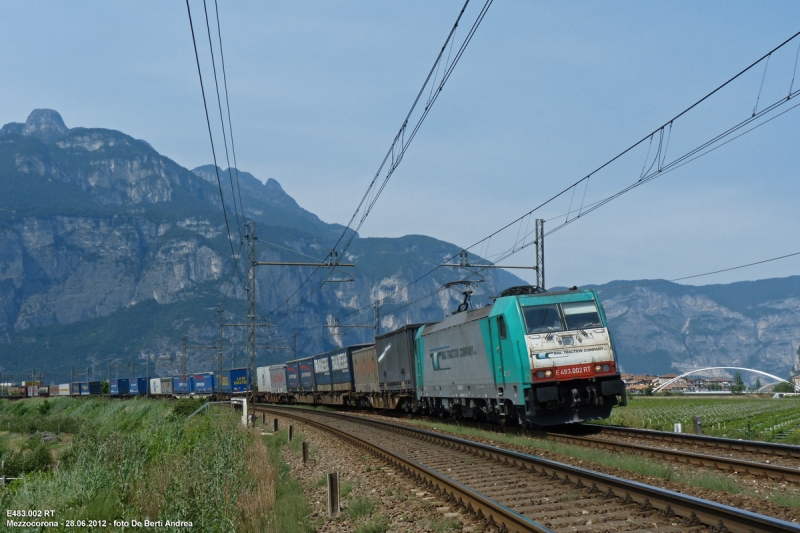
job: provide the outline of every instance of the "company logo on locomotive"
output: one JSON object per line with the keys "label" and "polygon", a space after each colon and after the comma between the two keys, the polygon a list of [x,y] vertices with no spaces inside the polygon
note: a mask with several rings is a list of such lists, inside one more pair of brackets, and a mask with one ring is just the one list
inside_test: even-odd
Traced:
{"label": "company logo on locomotive", "polygon": [[465,347],[451,349],[449,346],[433,349],[430,354],[432,362],[433,369],[437,371],[450,369],[452,367],[442,365],[443,361],[472,356],[475,354],[474,346],[470,345]]}

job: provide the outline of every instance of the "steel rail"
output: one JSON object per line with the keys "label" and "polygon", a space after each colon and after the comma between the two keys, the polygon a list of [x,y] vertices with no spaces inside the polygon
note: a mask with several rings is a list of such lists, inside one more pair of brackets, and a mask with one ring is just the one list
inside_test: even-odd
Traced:
{"label": "steel rail", "polygon": [[756,462],[678,450],[645,446],[616,441],[612,441],[588,437],[583,437],[552,433],[547,433],[547,439],[581,446],[618,451],[633,451],[643,455],[648,455],[656,458],[718,469],[727,471],[747,473],[772,479],[800,482],[800,469],[791,467]]}
{"label": "steel rail", "polygon": [[675,433],[617,426],[592,425],[588,427],[598,428],[604,434],[627,436],[633,436],[668,442],[696,444],[714,448],[769,454],[800,459],[800,446],[756,441],[742,440],[735,439],[683,433]]}
{"label": "steel rail", "polygon": [[[253,410],[277,414],[297,419],[330,433],[353,445],[364,449],[408,475],[424,483],[433,490],[438,492],[451,503],[465,507],[467,511],[476,513],[478,517],[492,522],[505,531],[521,533],[554,533],[553,531],[457,482],[406,457],[365,440],[351,433],[302,416],[303,409],[281,408],[267,408],[262,405],[256,405]],[[314,410],[314,414],[322,414]]]}
{"label": "steel rail", "polygon": [[[800,533],[800,525],[721,504],[633,481],[572,466],[531,455],[512,451],[442,434],[387,422],[334,412],[312,411],[313,414],[352,422],[383,429],[410,436],[475,455],[480,458],[517,466],[524,472],[563,481],[582,488],[591,487],[589,492],[601,492],[609,497],[616,497],[627,503],[637,503],[640,509],[658,511],[661,516],[679,516],[687,527],[704,525],[733,533],[775,533],[791,531]],[[269,407],[270,412],[278,412],[293,418],[302,418],[303,408],[279,408]]]}

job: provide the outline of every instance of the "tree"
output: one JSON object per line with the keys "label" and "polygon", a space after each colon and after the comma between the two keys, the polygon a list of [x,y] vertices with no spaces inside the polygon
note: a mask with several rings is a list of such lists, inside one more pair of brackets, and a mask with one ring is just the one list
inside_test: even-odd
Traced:
{"label": "tree", "polygon": [[740,373],[736,372],[733,385],[731,387],[731,391],[735,394],[739,394],[744,391],[745,387],[743,380]]}
{"label": "tree", "polygon": [[783,382],[779,382],[772,388],[773,392],[780,392],[784,393],[789,392],[787,393],[795,392],[794,387],[789,383]]}
{"label": "tree", "polygon": [[762,384],[760,380],[760,378],[757,378],[754,390],[758,391],[762,386]]}

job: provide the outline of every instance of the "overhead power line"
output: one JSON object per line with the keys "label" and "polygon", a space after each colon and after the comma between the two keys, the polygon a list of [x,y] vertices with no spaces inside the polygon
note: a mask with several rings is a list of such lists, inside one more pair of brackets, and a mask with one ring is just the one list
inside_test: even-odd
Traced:
{"label": "overhead power line", "polygon": [[239,276],[240,280],[244,286],[244,281],[241,277],[238,266],[238,259],[234,251],[232,239],[227,214],[218,166],[207,104],[197,46],[190,7],[189,0],[186,0],[186,4],[197,67],[203,101],[204,108],[212,152],[215,170],[220,196],[221,203],[227,231],[228,239],[234,264],[234,268]]}
{"label": "overhead power line", "polygon": [[715,274],[727,272],[753,266],[759,265],[787,258],[800,255],[800,252],[796,252],[768,259],[727,268],[699,274],[692,275],[666,280],[661,280],[640,284],[635,284],[612,287],[604,287],[600,289],[604,291],[609,290],[617,290],[633,288],[673,282],[707,276]]}
{"label": "overhead power line", "polygon": [[[400,128],[351,218],[332,248],[332,253],[338,252],[339,257],[343,257],[403,158],[409,146],[437,99],[492,4],[494,0],[486,0],[462,43],[451,60],[455,34],[470,0],[466,0],[457,18],[413,102]],[[321,268],[317,267],[310,274],[290,296],[268,314],[271,315],[287,304],[311,279]],[[429,91],[428,97],[425,101],[425,106],[415,124],[409,130],[409,123],[418,105],[422,100],[427,88]],[[281,316],[280,321],[321,289],[321,285],[306,296],[287,313]],[[450,51],[443,65],[442,60],[449,44]],[[385,168],[386,170],[383,180],[379,182]],[[344,242],[343,246],[338,251],[339,245]]]}
{"label": "overhead power line", "polygon": [[[455,259],[460,253],[468,251],[489,240],[518,223],[565,194],[576,189],[579,184],[587,182],[592,176],[644,143],[652,140],[658,135],[658,147],[649,169],[646,164],[651,160],[649,152],[638,181],[609,197],[585,206],[573,211],[571,205],[567,213],[567,220],[562,224],[545,233],[549,235],[625,193],[639,186],[695,160],[790,111],[800,104],[795,105],[763,121],[731,138],[733,134],[769,114],[799,95],[800,90],[792,91],[794,80],[794,73],[788,95],[752,115],[725,131],[666,164],[666,151],[670,138],[671,128],[675,121],[690,111],[766,59],[800,35],[799,31],[792,36],[682,111],[649,134],[595,169],[591,173],[570,185],[541,203],[528,212],[450,257],[445,263]],[[494,256],[494,263],[502,261],[534,243],[525,241],[532,234],[526,231],[521,240],[517,237],[512,247]],[[380,303],[424,279],[440,268],[436,266],[407,284],[388,294],[378,301]],[[340,322],[372,307],[371,303],[341,317]],[[403,306],[404,307],[436,294],[437,290]],[[570,220],[569,215],[575,212],[580,213]]]}

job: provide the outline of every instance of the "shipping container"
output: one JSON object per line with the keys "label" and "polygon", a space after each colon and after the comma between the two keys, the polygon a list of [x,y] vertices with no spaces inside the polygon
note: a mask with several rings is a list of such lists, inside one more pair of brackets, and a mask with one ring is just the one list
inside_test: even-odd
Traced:
{"label": "shipping container", "polygon": [[313,356],[313,362],[314,382],[317,392],[328,392],[332,391],[331,378],[331,362],[330,353],[324,353]]}
{"label": "shipping container", "polygon": [[115,396],[126,396],[130,394],[130,383],[128,379],[118,379],[110,380],[109,387],[110,395]]}
{"label": "shipping container", "polygon": [[299,381],[298,361],[291,361],[286,363],[285,371],[286,375],[286,382],[287,392],[295,392],[299,391],[300,384]]}
{"label": "shipping container", "polygon": [[298,369],[300,392],[307,393],[313,393],[315,389],[313,366],[314,357],[308,357],[297,361],[298,365]]}
{"label": "shipping container", "polygon": [[160,384],[161,390],[161,394],[168,395],[173,395],[173,378],[160,378],[161,386]]}
{"label": "shipping container", "polygon": [[192,377],[194,385],[193,390],[195,394],[212,394],[215,390],[215,383],[214,374],[210,372],[195,374]]}
{"label": "shipping container", "polygon": [[380,386],[378,376],[378,366],[375,345],[353,351],[352,356],[354,383],[355,391],[359,393],[373,393],[380,392]]}
{"label": "shipping container", "polygon": [[257,376],[257,388],[258,392],[270,392],[270,380],[269,371],[268,367],[257,367],[256,378]]}
{"label": "shipping container", "polygon": [[191,384],[191,380],[189,376],[177,376],[173,378],[173,394],[190,394],[192,391]]}
{"label": "shipping container", "polygon": [[[228,392],[235,394],[248,392],[250,389],[246,368],[238,368],[223,372],[223,375],[228,378]],[[224,386],[223,387],[223,391],[225,391]]]}
{"label": "shipping container", "polygon": [[41,384],[40,381],[23,381],[21,385],[27,387],[34,386],[38,387],[42,385]]}
{"label": "shipping container", "polygon": [[151,395],[162,395],[161,388],[161,378],[151,378],[149,381],[149,390]]}
{"label": "shipping container", "polygon": [[70,394],[70,385],[69,383],[65,383],[63,384],[59,384],[58,387],[58,394],[61,396],[69,396]]}
{"label": "shipping container", "polygon": [[26,396],[29,397],[35,397],[39,396],[39,387],[37,386],[30,386],[30,385],[26,387]]}
{"label": "shipping container", "polygon": [[286,364],[279,364],[277,365],[272,365],[268,367],[269,373],[270,388],[269,392],[276,393],[283,393],[287,392],[286,385]]}
{"label": "shipping container", "polygon": [[48,389],[49,389],[49,396],[53,397],[59,395],[59,386],[57,385],[50,385]]}
{"label": "shipping container", "polygon": [[148,382],[147,378],[129,378],[129,395],[146,395],[148,392]]}
{"label": "shipping container", "polygon": [[91,381],[87,384],[81,383],[81,394],[83,394],[83,385],[87,386],[88,393],[86,394],[93,395],[100,395],[102,390],[102,386],[100,381]]}
{"label": "shipping container", "polygon": [[370,344],[360,344],[351,346],[331,352],[330,356],[331,360],[331,373],[332,389],[335,391],[350,391],[354,390],[354,385],[353,362],[352,356],[353,352],[373,345]]}
{"label": "shipping container", "polygon": [[70,386],[71,388],[70,395],[76,396],[81,394],[81,391],[80,382],[72,382]]}
{"label": "shipping container", "polygon": [[17,386],[18,395],[23,397],[27,396],[27,387],[25,386],[19,386],[18,388]]}
{"label": "shipping container", "polygon": [[378,367],[379,380],[381,391],[388,391],[393,392],[413,389],[415,382],[415,364],[414,349],[416,332],[425,324],[410,324],[390,333],[376,337],[376,351]]}

